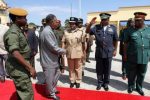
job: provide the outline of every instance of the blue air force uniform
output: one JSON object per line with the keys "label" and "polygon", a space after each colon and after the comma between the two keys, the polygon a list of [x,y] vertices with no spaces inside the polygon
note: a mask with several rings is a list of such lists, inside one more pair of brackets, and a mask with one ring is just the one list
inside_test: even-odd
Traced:
{"label": "blue air force uniform", "polygon": [[[90,35],[95,35],[96,41],[96,50],[95,54],[96,62],[96,71],[98,80],[98,84],[102,85],[109,84],[110,77],[111,63],[113,55],[114,47],[113,42],[118,40],[117,30],[115,26],[113,25],[108,25],[103,27],[101,24],[97,24],[99,25],[95,25],[92,29],[91,27]],[[101,16],[100,14],[101,19],[110,17],[111,16],[105,16],[105,13],[103,17],[103,15]]]}

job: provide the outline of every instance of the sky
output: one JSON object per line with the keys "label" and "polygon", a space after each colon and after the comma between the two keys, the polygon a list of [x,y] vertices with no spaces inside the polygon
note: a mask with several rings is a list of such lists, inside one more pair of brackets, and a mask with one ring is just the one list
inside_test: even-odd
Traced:
{"label": "sky", "polygon": [[[53,14],[57,16],[57,19],[59,19],[62,21],[62,25],[63,24],[65,20],[70,18],[72,14],[73,17],[80,17],[80,16],[84,19],[84,23],[86,23],[86,21],[87,13],[92,12],[110,11],[113,11],[118,10],[119,7],[139,6],[150,6],[150,0],[81,0],[81,7],[81,11],[80,10],[80,4],[79,2],[80,0],[5,0],[5,1],[9,7],[20,7],[26,9],[28,12],[29,13],[27,17],[28,21],[29,22],[27,23],[32,22],[38,25],[41,25],[41,19],[46,17],[49,14]],[[81,12],[81,14],[79,13]]]}

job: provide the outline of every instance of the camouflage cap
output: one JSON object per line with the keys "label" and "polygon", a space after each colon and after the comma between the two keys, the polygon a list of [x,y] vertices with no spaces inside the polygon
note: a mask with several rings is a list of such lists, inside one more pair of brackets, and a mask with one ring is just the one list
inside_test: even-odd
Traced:
{"label": "camouflage cap", "polygon": [[28,26],[29,29],[36,28],[36,25],[33,23],[29,23]]}

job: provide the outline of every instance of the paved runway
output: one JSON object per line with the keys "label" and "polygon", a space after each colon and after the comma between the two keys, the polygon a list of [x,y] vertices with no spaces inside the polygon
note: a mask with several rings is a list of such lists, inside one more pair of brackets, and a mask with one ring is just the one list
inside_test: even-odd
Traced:
{"label": "paved runway", "polygon": [[[118,52],[117,55],[117,56],[113,58],[112,65],[111,75],[110,78],[111,78],[110,81],[109,91],[113,92],[126,93],[127,93],[127,80],[123,80],[121,77],[121,57]],[[92,47],[92,49],[94,52],[91,52],[90,57],[90,59],[91,63],[86,63],[85,72],[85,76],[83,78],[83,82],[81,84],[81,88],[84,89],[92,90],[96,90],[97,80],[96,81],[95,65],[96,63],[94,59],[95,54],[95,43]],[[32,80],[34,84],[35,83],[42,83],[44,80],[44,76],[42,72],[42,69],[40,65],[39,58],[39,53],[36,57],[36,65],[37,77],[38,75],[37,80]],[[143,86],[143,90],[144,90],[146,96],[150,96],[150,62],[148,65],[148,69],[146,75]],[[66,69],[64,75],[63,73],[59,80],[58,85],[64,87],[69,87],[69,78],[68,73],[69,75],[67,68]],[[133,94],[137,94],[138,96],[138,93],[137,92],[133,92]],[[102,88],[100,91],[104,91]]]}

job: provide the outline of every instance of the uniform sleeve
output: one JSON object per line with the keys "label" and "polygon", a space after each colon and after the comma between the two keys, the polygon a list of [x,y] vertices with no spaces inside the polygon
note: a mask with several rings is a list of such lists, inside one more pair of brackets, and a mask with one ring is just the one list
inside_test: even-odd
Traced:
{"label": "uniform sleeve", "polygon": [[114,25],[114,30],[113,39],[114,41],[118,41],[119,40],[117,32],[117,29]]}
{"label": "uniform sleeve", "polygon": [[66,50],[61,48],[55,43],[54,38],[51,32],[50,34],[46,34],[45,37],[45,42],[47,46],[51,51],[52,52],[55,54],[61,55],[62,54],[66,52]]}
{"label": "uniform sleeve", "polygon": [[4,38],[4,40],[5,46],[7,51],[10,53],[11,53],[15,50],[19,50],[19,39],[17,34],[13,33],[8,35]]}
{"label": "uniform sleeve", "polygon": [[129,33],[127,29],[124,33],[124,37],[123,41],[127,43],[129,40]]}
{"label": "uniform sleeve", "polygon": [[119,36],[119,40],[122,41],[123,30],[120,30]]}
{"label": "uniform sleeve", "polygon": [[65,43],[65,35],[63,35],[61,42],[64,43]]}
{"label": "uniform sleeve", "polygon": [[94,35],[94,31],[95,27],[92,27],[90,30],[90,35]]}
{"label": "uniform sleeve", "polygon": [[86,42],[86,34],[84,30],[82,32],[82,42]]}

